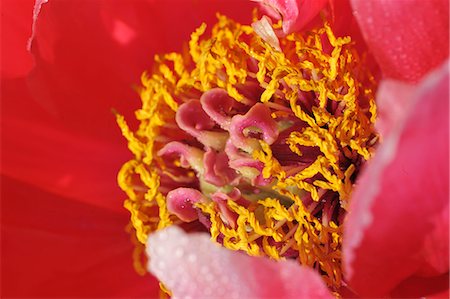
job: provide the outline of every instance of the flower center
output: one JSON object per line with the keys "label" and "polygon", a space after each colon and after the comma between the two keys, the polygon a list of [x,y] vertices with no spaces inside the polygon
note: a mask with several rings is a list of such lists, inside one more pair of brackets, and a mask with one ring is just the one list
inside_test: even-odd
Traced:
{"label": "flower center", "polygon": [[213,27],[210,38],[205,37],[206,24],[202,25],[192,34],[188,53],[172,53],[155,57],[155,69],[151,75],[143,73],[141,90],[142,108],[135,112],[140,124],[136,132],[131,131],[122,116],[117,115],[117,121],[135,158],[123,165],[118,177],[119,185],[129,195],[124,205],[131,213],[131,223],[139,242],[145,244],[149,233],[173,224],[202,223],[210,232],[212,239],[230,249],[244,251],[251,255],[265,255],[274,259],[295,258],[302,264],[315,268],[330,286],[337,289],[341,284],[341,260],[342,226],[353,184],[362,164],[370,158],[377,136],[374,131],[376,109],[373,94],[374,80],[360,61],[349,37],[336,38],[328,24],[304,35],[294,33],[279,39],[274,35],[277,25],[273,27],[264,18],[252,27],[238,24],[223,16],[218,16],[218,23]]}

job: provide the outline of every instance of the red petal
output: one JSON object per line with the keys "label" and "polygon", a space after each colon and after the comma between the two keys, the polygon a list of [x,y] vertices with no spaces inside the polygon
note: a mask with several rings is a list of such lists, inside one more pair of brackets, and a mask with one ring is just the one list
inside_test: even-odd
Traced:
{"label": "red petal", "polygon": [[[418,272],[430,260],[429,251],[425,248],[426,236],[435,230],[436,219],[448,205],[449,192],[448,187],[449,140],[448,113],[449,106],[448,81],[448,61],[443,67],[427,79],[418,89],[414,97],[406,109],[405,117],[397,120],[397,124],[380,145],[374,158],[367,165],[355,188],[346,224],[344,239],[344,261],[349,283],[361,296],[385,296],[400,282]],[[448,237],[436,240],[435,246],[440,247],[439,242],[448,242]]]}
{"label": "red petal", "polygon": [[450,293],[448,289],[445,291],[434,294],[430,296],[427,296],[428,299],[448,299],[450,297]]}
{"label": "red petal", "polygon": [[2,176],[1,181],[2,186],[1,193],[2,202],[1,227],[2,242],[1,247],[1,282],[2,286],[1,297],[42,298],[134,298],[141,297],[146,298],[157,297],[159,287],[156,280],[149,276],[141,277],[133,270],[131,257],[133,246],[124,230],[128,217],[93,206],[75,201],[49,193],[30,185]]}
{"label": "red petal", "polygon": [[449,51],[449,2],[445,0],[427,0],[398,1],[384,0],[380,1],[352,0],[354,12],[368,45],[378,62],[385,76],[396,79],[413,82],[420,80],[424,75],[447,59]]}
{"label": "red petal", "polygon": [[126,151],[107,143],[94,140],[54,128],[47,124],[26,118],[22,119],[14,115],[3,115],[1,122],[2,126],[2,158],[1,173],[53,193],[116,211],[124,212],[121,202],[124,196],[117,186],[116,175],[121,165],[126,159]]}
{"label": "red petal", "polygon": [[37,28],[32,50],[36,57],[36,69],[30,80],[33,96],[69,128],[105,140],[119,139],[117,127],[110,111],[114,108],[121,113],[129,115],[139,107],[139,98],[132,86],[139,85],[142,72],[151,68],[153,57],[156,54],[182,50],[182,44],[188,42],[191,33],[204,21],[211,24],[216,22],[216,12],[221,12],[241,20],[250,20],[253,3],[242,0],[226,1],[190,1],[96,0],[98,1],[84,0],[80,1],[51,1],[42,7],[37,23]]}
{"label": "red petal", "polygon": [[173,292],[174,297],[213,298],[333,298],[318,274],[309,268],[302,267],[292,261],[275,262],[266,258],[251,257],[241,253],[222,248],[212,242],[208,234],[187,234],[177,227],[173,226],[151,235],[148,242],[147,251],[150,257],[149,269]]}
{"label": "red petal", "polygon": [[2,30],[1,35],[1,74],[2,78],[8,78],[19,77],[27,74],[31,69],[33,65],[33,62],[31,54],[27,49],[28,40],[31,35],[34,0],[2,0],[1,7],[2,11],[1,22],[1,26]]}
{"label": "red petal", "polygon": [[[421,297],[432,298],[448,298],[449,280],[449,273],[437,276],[427,277],[413,276],[400,283],[391,293],[391,298],[417,298]],[[439,297],[445,294],[441,294],[443,290],[447,290],[447,295],[444,297]]]}

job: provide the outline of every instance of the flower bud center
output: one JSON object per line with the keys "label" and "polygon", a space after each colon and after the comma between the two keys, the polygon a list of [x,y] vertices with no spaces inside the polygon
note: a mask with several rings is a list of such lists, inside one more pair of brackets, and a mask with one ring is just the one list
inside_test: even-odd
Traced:
{"label": "flower bud center", "polygon": [[[305,35],[292,34],[283,38],[259,36],[251,26],[240,25],[220,15],[210,37],[206,37],[204,24],[192,34],[188,53],[172,53],[156,57],[154,74],[142,74],[142,108],[135,113],[141,124],[136,132],[131,132],[122,116],[118,115],[117,120],[134,156],[132,160],[123,165],[118,177],[119,185],[129,195],[124,205],[131,213],[131,222],[138,240],[144,244],[149,233],[173,224],[202,223],[210,232],[212,238],[229,249],[244,251],[251,255],[265,255],[274,259],[295,258],[302,264],[317,269],[331,287],[339,288],[341,284],[341,259],[342,227],[354,182],[362,164],[370,158],[377,136],[374,130],[376,111],[373,94],[375,84],[373,79],[360,61],[349,37],[336,38],[328,24]],[[266,29],[265,34],[276,32]]]}

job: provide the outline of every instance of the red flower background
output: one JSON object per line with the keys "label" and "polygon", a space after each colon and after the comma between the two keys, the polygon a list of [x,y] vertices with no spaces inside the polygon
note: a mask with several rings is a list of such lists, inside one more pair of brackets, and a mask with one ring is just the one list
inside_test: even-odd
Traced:
{"label": "red flower background", "polygon": [[[2,102],[1,215],[2,256],[1,297],[154,297],[160,292],[156,279],[148,275],[140,278],[132,268],[132,244],[125,228],[129,215],[122,207],[123,194],[115,184],[117,171],[129,155],[110,108],[117,109],[129,119],[140,103],[134,89],[143,70],[151,69],[153,54],[180,50],[192,31],[203,21],[212,24],[218,11],[243,23],[250,23],[253,3],[247,1],[191,0],[166,1],[148,0],[103,0],[51,1],[43,4],[34,27],[35,35],[28,53],[27,44],[32,32],[34,0],[3,0],[1,4],[2,40],[1,81]],[[425,295],[448,290],[448,64],[423,84],[419,83],[425,75],[448,59],[448,1],[355,1],[351,3],[366,42],[381,68],[384,77],[400,80],[417,86],[391,81],[382,83],[377,100],[381,110],[380,129],[387,134],[385,144],[396,144],[396,150],[381,146],[371,167],[362,177],[355,194],[346,234],[356,237],[348,239],[348,267],[353,269],[352,286],[362,294],[377,295],[390,293],[394,296]],[[349,2],[341,0],[322,4],[331,6],[342,32],[362,41]],[[299,30],[304,24],[294,22],[291,30]],[[312,12],[311,20],[323,6],[313,7]],[[283,15],[296,17],[288,8]],[[377,186],[382,192],[373,191],[369,186]],[[374,225],[365,225],[368,216]],[[371,189],[375,196],[365,196]],[[274,5],[280,1],[265,1]],[[301,4],[309,1],[290,1]]]}
{"label": "red flower background", "polygon": [[131,116],[131,112],[138,107],[139,99],[132,87],[139,82],[142,71],[150,68],[154,54],[180,49],[191,33],[203,20],[213,24],[217,10],[244,21],[250,17],[253,4],[239,1],[239,10],[225,1],[213,1],[206,5],[204,1],[51,1],[43,5],[36,24],[36,35],[32,45],[33,58],[26,48],[31,32],[34,1],[2,1],[2,238],[2,297],[155,297],[159,292],[157,281],[149,275],[140,278],[133,269],[131,253],[133,246],[125,229],[129,216],[122,206],[123,195],[116,184],[116,176],[121,164],[130,158],[110,108]]}

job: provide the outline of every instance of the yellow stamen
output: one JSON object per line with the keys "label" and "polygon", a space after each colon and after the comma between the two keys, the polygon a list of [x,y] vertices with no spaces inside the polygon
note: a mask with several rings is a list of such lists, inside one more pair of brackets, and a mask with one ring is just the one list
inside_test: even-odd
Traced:
{"label": "yellow stamen", "polygon": [[[306,125],[302,130],[291,132],[286,141],[291,151],[301,157],[301,148],[317,148],[321,152],[312,163],[294,173],[289,172],[275,157],[269,144],[260,140],[260,149],[253,151],[253,158],[263,163],[262,177],[275,179],[269,188],[273,195],[254,201],[246,208],[229,199],[225,205],[237,215],[236,225],[232,226],[223,219],[214,201],[195,204],[211,221],[210,233],[213,240],[223,235],[223,246],[235,250],[242,250],[251,255],[265,255],[278,260],[289,250],[297,252],[299,263],[319,269],[328,284],[336,289],[341,285],[341,258],[342,224],[326,217],[318,218],[313,209],[304,203],[303,197],[309,195],[316,207],[325,192],[332,192],[338,195],[340,208],[347,210],[356,168],[353,162],[344,164],[343,159],[353,161],[370,159],[376,137],[373,127],[376,117],[376,107],[373,94],[374,80],[360,65],[360,61],[349,37],[335,37],[329,24],[306,35],[292,34],[280,39],[281,51],[276,50],[253,32],[252,27],[238,24],[219,14],[219,21],[212,29],[211,37],[205,37],[206,25],[202,24],[191,36],[188,53],[172,53],[155,57],[155,72],[150,76],[144,72],[140,93],[142,108],[135,113],[140,125],[136,132],[132,133],[122,116],[117,115],[117,120],[134,158],[123,165],[118,177],[119,184],[129,197],[124,204],[131,214],[131,222],[139,242],[145,244],[148,234],[178,221],[177,217],[169,213],[161,187],[161,176],[176,177],[180,162],[166,162],[155,154],[167,143],[162,132],[172,129],[178,107],[186,100],[199,96],[204,92],[217,87],[224,89],[236,101],[246,103],[247,99],[238,89],[251,79],[265,89],[259,100],[275,110],[273,118],[290,115]],[[302,107],[298,95],[304,93],[311,93],[318,101],[310,111]],[[249,69],[249,61],[258,66],[257,71]],[[330,101],[337,112],[330,112]],[[363,108],[361,102],[367,103]]]}

